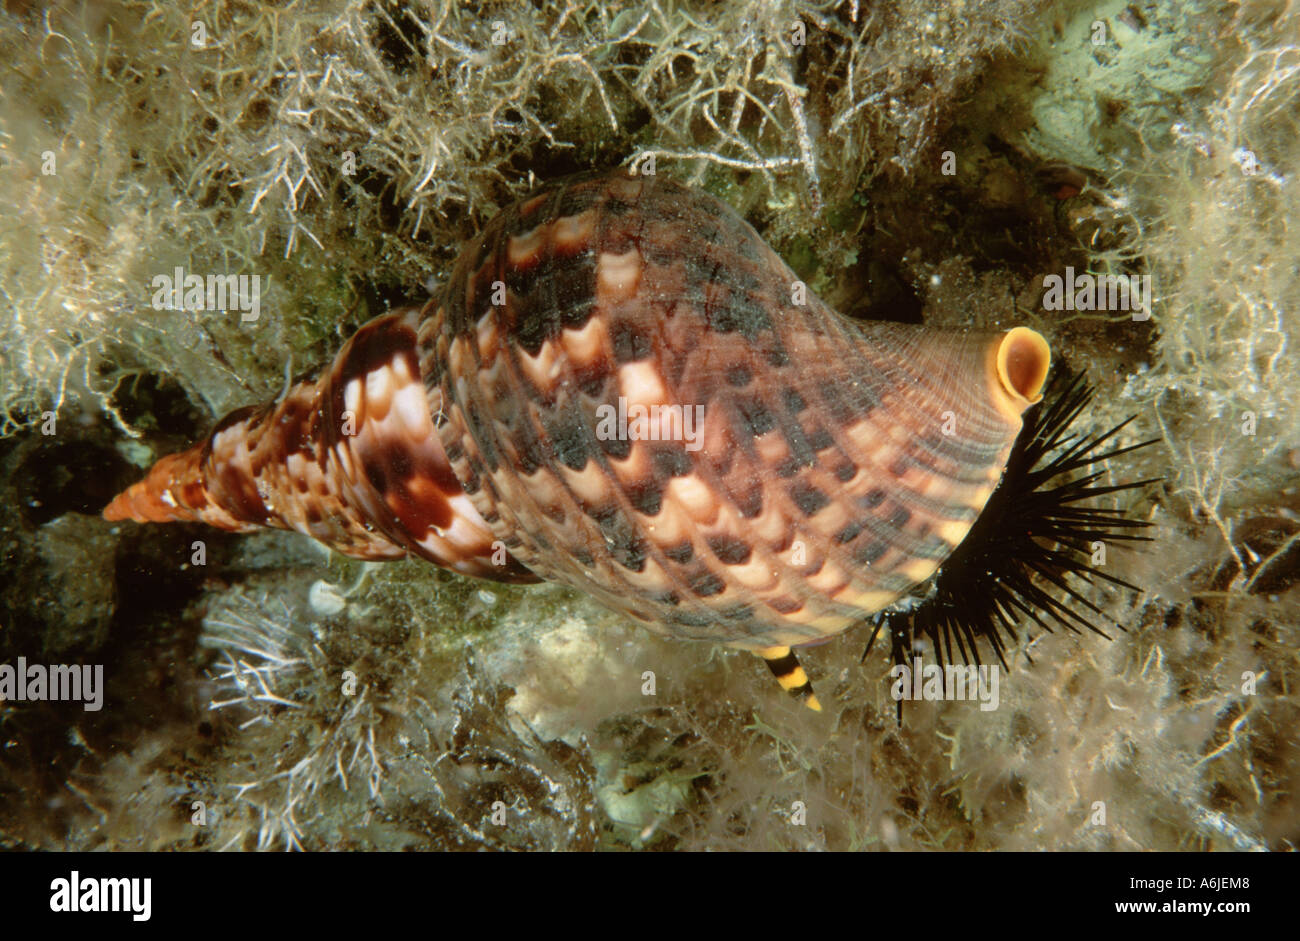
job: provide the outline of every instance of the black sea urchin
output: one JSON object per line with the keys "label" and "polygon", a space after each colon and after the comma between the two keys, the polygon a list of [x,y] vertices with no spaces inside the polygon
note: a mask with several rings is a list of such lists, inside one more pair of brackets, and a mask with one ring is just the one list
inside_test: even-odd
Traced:
{"label": "black sea urchin", "polygon": [[925,636],[934,646],[934,656],[944,663],[981,664],[978,641],[987,642],[1005,670],[1006,637],[1018,641],[1017,625],[1028,619],[1051,633],[1054,623],[1078,634],[1082,628],[1109,637],[1092,618],[1106,615],[1071,583],[1070,576],[1090,586],[1099,580],[1139,593],[1139,587],[1103,571],[1092,559],[1099,546],[1152,541],[1139,533],[1149,522],[1122,518],[1122,511],[1095,504],[1098,498],[1143,487],[1159,478],[1095,487],[1105,468],[1079,474],[1083,469],[1153,444],[1153,440],[1103,451],[1103,446],[1133,421],[1133,417],[1096,436],[1088,437],[1069,431],[1096,393],[1082,375],[1058,369],[1041,402],[1025,413],[1023,429],[1014,446],[1001,481],[971,531],[936,574],[927,593],[872,619],[875,628],[863,656],[864,660],[883,629],[890,632],[892,663],[903,666],[912,660],[914,640]]}

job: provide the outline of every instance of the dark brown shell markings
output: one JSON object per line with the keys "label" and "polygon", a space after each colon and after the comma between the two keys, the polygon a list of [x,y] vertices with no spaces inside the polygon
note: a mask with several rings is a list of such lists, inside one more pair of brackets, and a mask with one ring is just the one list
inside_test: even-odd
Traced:
{"label": "dark brown shell markings", "polygon": [[817,703],[788,648],[832,636],[882,610],[927,581],[962,541],[999,483],[1026,408],[1039,399],[1051,358],[1045,340],[1025,327],[1002,333],[952,332],[907,325],[848,321],[823,305],[735,211],[711,196],[662,179],[618,172],[555,183],[499,213],[460,255],[447,286],[423,308],[392,312],[364,326],[317,381],[299,384],[269,406],[235,412],[193,449],[166,457],[103,512],[108,519],[199,520],[238,532],[266,525],[299,530],[351,556],[384,560],[413,554],[469,575],[511,581],[560,580],[661,633],[749,649],[766,658],[784,685]]}

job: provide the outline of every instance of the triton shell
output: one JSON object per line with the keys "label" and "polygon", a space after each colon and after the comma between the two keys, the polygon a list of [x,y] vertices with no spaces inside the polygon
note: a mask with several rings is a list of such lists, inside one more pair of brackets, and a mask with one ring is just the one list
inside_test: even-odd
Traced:
{"label": "triton shell", "polygon": [[758,650],[816,641],[857,623],[928,579],[968,532],[999,480],[1025,411],[1040,395],[1051,357],[1044,338],[1025,327],[994,333],[846,320],[817,300],[739,215],[709,195],[663,180],[616,173],[554,183],[498,214],[464,250],[441,294],[422,309],[390,313],[364,326],[317,382],[301,383],[275,404],[230,415],[205,443],[165,459],[104,511],[108,519],[197,519],[228,529],[293,527],[355,557],[383,559],[412,554],[474,576],[518,581],[545,578],[576,586],[655,630]]}

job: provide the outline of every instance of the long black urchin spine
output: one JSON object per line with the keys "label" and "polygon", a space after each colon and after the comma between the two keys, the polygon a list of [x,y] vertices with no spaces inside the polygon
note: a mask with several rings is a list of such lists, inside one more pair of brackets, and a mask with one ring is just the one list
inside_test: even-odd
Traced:
{"label": "long black urchin spine", "polygon": [[1154,440],[1105,449],[1133,418],[1089,438],[1069,431],[1091,401],[1095,391],[1079,376],[1061,370],[1048,389],[1044,401],[1025,414],[1025,422],[1000,483],[972,530],[941,568],[924,600],[877,615],[864,659],[882,630],[889,631],[893,664],[910,664],[916,638],[928,638],[941,662],[980,665],[979,641],[989,644],[1005,670],[1006,637],[1018,642],[1017,626],[1029,620],[1050,632],[1055,624],[1077,633],[1084,629],[1109,637],[1093,619],[1107,616],[1078,589],[1102,581],[1137,593],[1142,589],[1093,565],[1095,547],[1151,541],[1139,532],[1150,523],[1124,518],[1122,511],[1096,503],[1102,497],[1143,488],[1157,479],[1098,486],[1107,469],[1084,470],[1153,444]]}

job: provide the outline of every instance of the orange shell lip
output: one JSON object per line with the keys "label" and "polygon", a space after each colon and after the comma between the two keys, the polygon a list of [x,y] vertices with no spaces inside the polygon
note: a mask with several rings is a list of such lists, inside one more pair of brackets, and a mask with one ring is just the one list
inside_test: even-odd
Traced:
{"label": "orange shell lip", "polygon": [[1006,333],[999,342],[996,353],[996,373],[1002,393],[1009,400],[1008,404],[1017,415],[1033,404],[1041,400],[1043,387],[1051,364],[1051,347],[1040,333],[1025,327],[1016,327]]}

